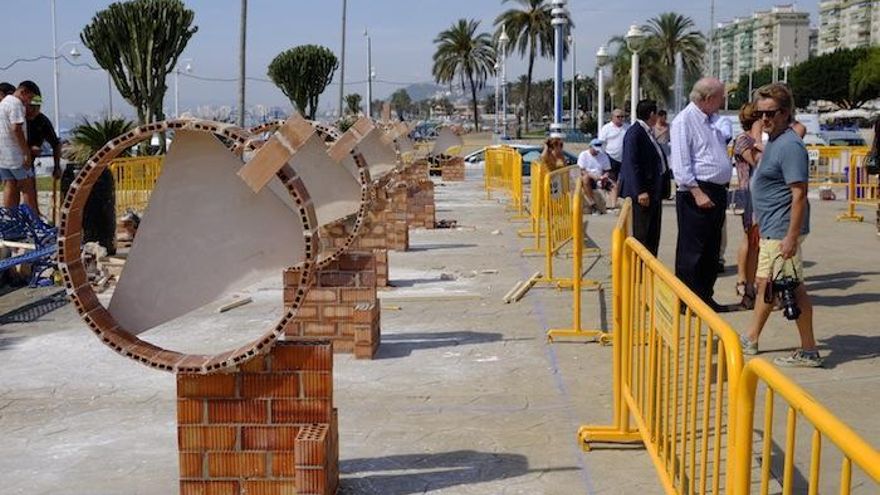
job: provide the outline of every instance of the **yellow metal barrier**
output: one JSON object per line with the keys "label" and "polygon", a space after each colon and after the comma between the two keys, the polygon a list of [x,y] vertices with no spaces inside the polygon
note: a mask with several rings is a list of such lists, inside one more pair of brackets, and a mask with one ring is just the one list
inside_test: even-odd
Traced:
{"label": "yellow metal barrier", "polygon": [[848,207],[847,212],[838,216],[838,220],[854,221],[861,222],[865,218],[861,215],[856,213],[856,206],[861,205],[875,207],[880,203],[880,187],[873,176],[868,175],[866,165],[866,160],[870,152],[869,148],[865,148],[853,152],[850,156],[847,199],[848,203]]}
{"label": "yellow metal barrier", "polygon": [[526,248],[522,250],[523,254],[530,253],[542,253],[541,244],[541,239],[545,234],[542,227],[543,219],[543,191],[545,168],[540,161],[536,160],[530,164],[530,182],[529,205],[528,209],[530,224],[530,228],[518,231],[518,235],[522,237],[535,237],[534,247],[530,248]]}
{"label": "yellow metal barrier", "polygon": [[572,181],[579,182],[578,178],[572,179],[571,174],[579,168],[575,166],[568,166],[542,175],[543,185],[541,204],[544,229],[546,242],[544,243],[545,271],[540,282],[557,282],[570,283],[570,279],[559,279],[553,277],[553,258],[562,247],[572,240],[572,222],[571,218],[572,200]]}
{"label": "yellow metal barrier", "polygon": [[861,146],[807,146],[808,153],[810,158],[809,171],[809,183],[815,186],[832,183],[841,184],[846,183],[845,167],[850,164],[852,155],[866,154],[869,148]]}
{"label": "yellow metal barrier", "polygon": [[558,337],[577,338],[593,338],[602,343],[610,343],[610,334],[601,330],[586,330],[581,328],[581,290],[582,282],[581,278],[584,241],[585,241],[583,218],[583,208],[582,181],[578,180],[572,200],[571,215],[572,240],[573,254],[572,285],[573,302],[572,306],[573,316],[572,329],[549,329],[547,335],[549,342]]}
{"label": "yellow metal barrier", "polygon": [[[783,456],[782,494],[804,493],[804,487],[796,487],[794,482],[796,423],[799,415],[813,426],[809,459],[808,494],[831,493],[831,486],[820,486],[820,467],[822,459],[822,441],[825,437],[838,447],[842,458],[837,493],[850,494],[852,485],[852,464],[857,466],[875,483],[875,489],[870,490],[870,480],[857,480],[856,486],[869,487],[867,493],[878,493],[880,478],[880,453],[867,443],[802,389],[767,362],[759,358],[754,358],[746,365],[739,380],[736,401],[736,424],[734,437],[733,480],[733,492],[737,495],[749,495],[752,491],[754,419],[757,387],[759,381],[766,385],[760,464],[760,494],[767,494],[769,489],[771,465],[775,457]],[[774,398],[778,394],[788,405],[786,417],[784,452],[778,454],[773,452]]]}
{"label": "yellow metal barrier", "polygon": [[525,214],[523,195],[522,172],[522,156],[515,150],[509,146],[488,147],[485,152],[484,170],[485,184],[488,199],[492,198],[492,190],[498,190],[507,194],[510,199],[509,209],[517,213],[511,220],[528,218]]}
{"label": "yellow metal barrier", "polygon": [[502,186],[503,155],[498,148],[490,147],[492,148],[486,148],[484,158],[484,174],[485,186],[487,194],[487,199],[491,199],[492,195],[492,190],[500,190]]}
{"label": "yellow metal barrier", "polygon": [[129,209],[143,213],[162,168],[163,156],[150,156],[148,157],[133,157],[117,158],[111,162],[110,169],[114,177],[116,200],[116,216],[123,214]]}
{"label": "yellow metal barrier", "polygon": [[[614,383],[617,406],[613,424],[609,426],[582,426],[577,437],[586,450],[595,442],[628,443],[642,441],[654,462],[663,486],[668,493],[719,493],[722,486],[722,474],[731,470],[722,457],[723,438],[734,425],[735,411],[732,407],[736,383],[742,368],[742,353],[736,332],[678,279],[638,241],[628,237],[621,247],[619,284],[613,288],[620,295],[613,335],[616,379]],[[635,421],[635,428],[630,426],[630,417]]]}

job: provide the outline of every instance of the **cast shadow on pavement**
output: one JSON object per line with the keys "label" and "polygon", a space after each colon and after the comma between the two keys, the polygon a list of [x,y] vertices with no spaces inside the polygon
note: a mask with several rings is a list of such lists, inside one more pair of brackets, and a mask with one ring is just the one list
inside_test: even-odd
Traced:
{"label": "cast shadow on pavement", "polygon": [[819,339],[819,349],[824,351],[824,356],[823,368],[830,369],[836,367],[836,365],[850,361],[855,361],[876,359],[880,358],[880,336],[852,335],[834,335],[826,338]]}
{"label": "cast shadow on pavement", "polygon": [[458,249],[478,247],[478,244],[460,243],[450,243],[446,244],[440,243],[433,243],[431,244],[423,244],[411,245],[407,250],[407,252],[422,252],[432,250],[454,249]]}
{"label": "cast shadow on pavement", "polygon": [[525,456],[518,454],[490,453],[467,450],[461,450],[452,452],[421,454],[392,455],[383,457],[346,460],[340,460],[341,485],[340,495],[352,494],[401,495],[414,494],[454,487],[514,478],[530,473],[547,473],[557,471],[576,471],[581,468],[572,466],[541,469],[529,469],[528,460]]}
{"label": "cast shadow on pavement", "polygon": [[808,274],[806,282],[808,293],[812,293],[828,289],[845,290],[853,287],[859,283],[866,281],[863,277],[871,275],[878,275],[880,272],[869,272],[843,271],[845,272],[832,273],[813,276]]}
{"label": "cast shadow on pavement", "polygon": [[469,345],[500,341],[533,340],[535,338],[505,339],[502,333],[463,331],[451,331],[449,332],[430,332],[385,334],[381,335],[381,343],[374,359],[388,359],[405,357],[411,355],[413,351],[439,348],[444,347],[454,347],[462,345]]}

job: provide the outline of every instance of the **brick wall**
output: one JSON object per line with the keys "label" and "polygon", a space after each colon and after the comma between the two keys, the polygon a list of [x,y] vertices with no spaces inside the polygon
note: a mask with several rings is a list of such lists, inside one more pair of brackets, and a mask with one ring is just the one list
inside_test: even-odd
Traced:
{"label": "brick wall", "polygon": [[[357,358],[372,359],[380,342],[380,308],[376,290],[376,269],[379,261],[373,251],[351,251],[340,255],[339,259],[317,272],[314,285],[309,291],[296,317],[287,324],[285,331],[287,340],[310,339],[320,338],[332,341],[334,352],[354,353]],[[291,304],[295,285],[298,281],[298,271],[289,270],[284,273],[284,305]],[[382,261],[387,268],[387,258]]]}
{"label": "brick wall", "polygon": [[435,225],[435,210],[434,183],[429,180],[425,180],[409,185],[407,189],[407,223],[410,228],[420,228],[433,229]]}
{"label": "brick wall", "polygon": [[465,166],[463,157],[455,157],[442,163],[441,164],[441,177],[443,181],[465,181]]}
{"label": "brick wall", "polygon": [[177,377],[178,439],[181,495],[275,495],[288,494],[311,495],[335,493],[338,485],[338,419],[333,404],[333,358],[331,344],[325,341],[299,342],[279,341],[268,355],[256,357],[233,372],[202,375],[180,373]]}

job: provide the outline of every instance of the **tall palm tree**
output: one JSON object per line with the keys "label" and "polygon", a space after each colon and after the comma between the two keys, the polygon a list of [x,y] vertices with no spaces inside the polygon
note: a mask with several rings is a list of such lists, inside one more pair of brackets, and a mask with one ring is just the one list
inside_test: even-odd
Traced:
{"label": "tall palm tree", "polygon": [[502,25],[510,38],[505,50],[509,53],[516,49],[522,57],[528,52],[527,84],[525,86],[525,130],[528,131],[530,111],[530,99],[534,64],[537,56],[546,57],[552,55],[554,46],[554,32],[551,22],[552,18],[551,14],[552,8],[548,0],[502,0],[502,3],[515,2],[520,8],[512,8],[500,14],[493,23],[497,26],[496,37],[500,36]]}
{"label": "tall palm tree", "polygon": [[667,12],[648,20],[646,28],[649,34],[648,42],[659,54],[659,60],[670,72],[674,71],[675,54],[681,52],[685,74],[689,79],[698,76],[703,64],[703,58],[706,48],[705,38],[702,33],[696,30],[694,21],[690,18],[677,13]]}
{"label": "tall palm tree", "polygon": [[489,33],[476,33],[480,23],[474,19],[469,20],[461,18],[450,28],[440,33],[434,41],[438,48],[433,57],[434,62],[432,73],[438,83],[449,83],[458,78],[460,82],[462,90],[466,90],[466,80],[470,87],[475,130],[479,131],[479,120],[477,106],[477,90],[482,89],[490,72],[494,67],[496,56]]}

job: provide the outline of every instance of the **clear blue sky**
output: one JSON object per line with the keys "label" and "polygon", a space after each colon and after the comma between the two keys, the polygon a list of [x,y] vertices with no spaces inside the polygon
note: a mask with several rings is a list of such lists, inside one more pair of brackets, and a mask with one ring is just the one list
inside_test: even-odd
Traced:
{"label": "clear blue sky", "polygon": [[[430,81],[434,36],[461,17],[482,20],[481,28],[491,32],[494,18],[513,3],[491,0],[348,0],[345,93],[366,93],[366,41],[362,34],[364,27],[370,30],[377,81],[373,85],[374,98],[382,98],[406,84]],[[280,51],[302,44],[322,44],[338,54],[341,46],[340,24],[342,0],[249,0],[247,76],[266,79],[266,66]],[[702,31],[709,25],[709,0],[636,0],[612,2],[568,0],[576,28],[578,71],[588,73],[594,70],[595,50],[611,36],[624,33],[631,23],[643,21],[662,12],[673,10],[693,18]],[[240,0],[184,0],[195,13],[199,31],[192,39],[182,57],[192,58],[193,75],[215,78],[235,78],[237,74]],[[50,0],[2,0],[3,14],[0,32],[0,68],[13,60],[51,54]],[[61,64],[61,90],[62,114],[98,113],[107,107],[107,79],[104,73]],[[209,82],[181,77],[180,95],[182,111],[201,105],[234,105],[237,99],[237,82]],[[57,0],[58,44],[78,39],[79,33],[95,13],[112,2],[105,0]],[[45,97],[44,112],[52,116],[52,71],[50,60],[19,64],[0,73],[0,79],[14,84],[27,77],[41,85]],[[248,81],[246,105],[289,106],[283,94],[269,82]],[[727,20],[773,6],[768,0],[717,1],[716,21]],[[321,98],[321,108],[336,109],[339,87],[333,85]],[[512,81],[525,71],[525,64],[515,56],[509,59],[508,78]],[[536,63],[536,77],[551,77],[553,63],[546,58]],[[811,14],[811,24],[817,24],[817,0],[799,5]],[[79,45],[80,61],[97,65],[86,47]],[[166,110],[172,112],[173,78],[169,80]],[[114,110],[130,109],[114,91]]]}

